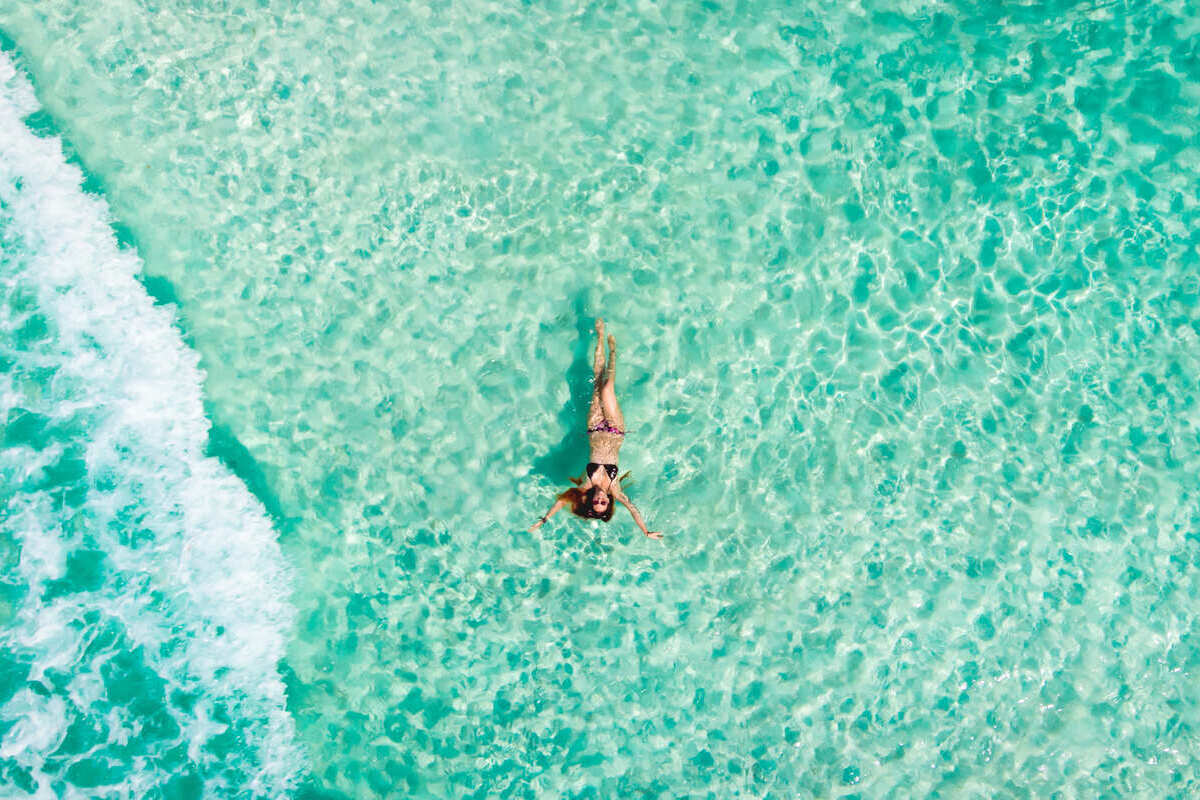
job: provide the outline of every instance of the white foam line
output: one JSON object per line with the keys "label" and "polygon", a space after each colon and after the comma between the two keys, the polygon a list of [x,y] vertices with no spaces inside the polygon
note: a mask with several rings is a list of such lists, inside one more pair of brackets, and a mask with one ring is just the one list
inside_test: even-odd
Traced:
{"label": "white foam line", "polygon": [[[50,665],[77,659],[87,645],[86,634],[71,624],[92,602],[117,619],[169,684],[194,690],[247,719],[259,757],[248,787],[206,786],[206,793],[224,787],[239,795],[281,796],[293,789],[303,767],[278,670],[295,612],[286,597],[289,575],[264,507],[220,462],[204,455],[210,423],[203,413],[198,355],[186,347],[175,325],[173,308],[155,305],[136,278],[142,267],[136,255],[116,246],[105,202],[81,191],[82,173],[65,160],[60,139],[34,137],[22,119],[39,108],[32,87],[7,56],[0,54],[0,201],[29,250],[22,277],[37,285],[39,311],[51,320],[63,360],[58,374],[84,388],[87,397],[80,405],[98,421],[85,446],[89,480],[103,474],[125,476],[88,499],[94,538],[101,544],[111,571],[122,576],[119,591],[78,593],[46,603],[25,602],[13,626],[20,645],[46,655],[33,669],[36,678]],[[4,524],[22,542],[21,570],[33,596],[64,570],[63,532],[46,497],[25,496],[16,503]],[[19,721],[0,742],[0,752],[34,768],[62,737],[67,713],[61,700],[21,690],[0,711],[0,717]],[[117,513],[131,502],[146,507],[154,542],[132,548],[115,539]],[[191,715],[175,714],[194,759],[205,757],[200,747],[221,725],[207,718],[203,701]],[[71,686],[72,700],[85,705],[102,699],[103,686],[92,663]],[[137,796],[151,786],[150,776],[132,775],[126,785],[93,789],[102,794]],[[50,778],[35,771],[39,796],[50,796]]]}

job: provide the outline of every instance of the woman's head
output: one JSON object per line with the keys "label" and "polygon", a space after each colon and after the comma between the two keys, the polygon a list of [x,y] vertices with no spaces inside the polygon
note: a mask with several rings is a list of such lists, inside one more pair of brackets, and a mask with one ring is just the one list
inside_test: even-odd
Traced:
{"label": "woman's head", "polygon": [[613,498],[607,493],[597,487],[593,486],[584,491],[578,488],[570,489],[560,494],[559,498],[568,501],[574,514],[585,519],[597,519],[607,522],[611,520],[614,512],[614,505]]}
{"label": "woman's head", "polygon": [[612,507],[612,499],[610,495],[596,487],[591,487],[586,494],[587,498],[586,502],[593,512],[593,516],[607,520],[611,518],[613,512]]}

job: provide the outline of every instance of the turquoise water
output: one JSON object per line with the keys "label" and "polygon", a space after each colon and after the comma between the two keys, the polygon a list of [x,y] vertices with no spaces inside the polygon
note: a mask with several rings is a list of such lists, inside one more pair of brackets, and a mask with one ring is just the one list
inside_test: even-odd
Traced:
{"label": "turquoise water", "polygon": [[[16,797],[1190,797],[1200,789],[1196,741],[1200,652],[1200,348],[1199,16],[1194,4],[693,4],[105,3],[0,4],[0,288],[0,502],[0,786]],[[665,541],[647,541],[625,515],[606,526],[563,517],[525,533],[584,463],[591,324],[602,314],[618,340],[630,494]]]}

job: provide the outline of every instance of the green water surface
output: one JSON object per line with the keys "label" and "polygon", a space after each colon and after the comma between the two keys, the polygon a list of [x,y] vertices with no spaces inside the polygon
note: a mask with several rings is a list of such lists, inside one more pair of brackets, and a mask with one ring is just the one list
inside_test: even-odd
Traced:
{"label": "green water surface", "polygon": [[[1192,797],[1200,786],[1196,668],[1200,660],[1198,319],[1200,20],[1193,3],[855,3],[159,2],[0,4],[0,25],[33,78],[51,130],[67,138],[144,262],[147,289],[178,307],[182,332],[201,357],[215,453],[232,466],[269,509],[295,576],[297,623],[280,669],[310,772],[304,792],[337,797]],[[621,514],[608,526],[559,516],[534,535],[524,532],[585,462],[590,331],[604,315],[621,348],[618,392],[630,427],[620,466],[634,471],[629,493],[665,541],[649,541]]]}

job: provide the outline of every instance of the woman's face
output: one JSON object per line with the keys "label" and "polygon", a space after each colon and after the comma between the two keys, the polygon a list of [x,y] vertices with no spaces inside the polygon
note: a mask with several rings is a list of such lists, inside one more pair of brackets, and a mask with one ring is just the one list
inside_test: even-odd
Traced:
{"label": "woman's face", "polygon": [[592,502],[592,508],[597,513],[604,513],[608,509],[610,502],[608,495],[601,491],[597,491],[594,496]]}

